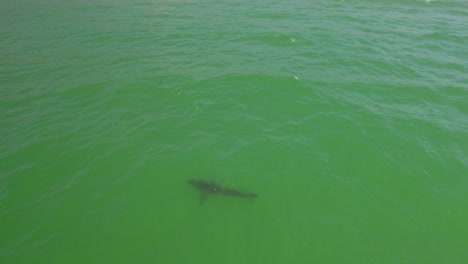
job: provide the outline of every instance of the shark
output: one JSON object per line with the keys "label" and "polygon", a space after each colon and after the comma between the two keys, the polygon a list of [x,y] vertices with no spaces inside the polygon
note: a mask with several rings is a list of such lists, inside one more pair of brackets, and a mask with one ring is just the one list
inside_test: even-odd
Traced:
{"label": "shark", "polygon": [[187,182],[200,192],[200,204],[210,195],[214,195],[229,196],[243,198],[247,199],[252,200],[258,197],[256,194],[241,191],[224,187],[216,184],[215,183],[202,180],[195,179],[191,179]]}

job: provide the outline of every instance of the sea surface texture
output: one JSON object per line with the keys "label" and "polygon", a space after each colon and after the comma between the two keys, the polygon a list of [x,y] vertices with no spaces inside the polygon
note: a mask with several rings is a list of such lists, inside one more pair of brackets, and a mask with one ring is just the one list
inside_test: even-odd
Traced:
{"label": "sea surface texture", "polygon": [[[0,264],[124,264],[128,263],[259,264],[315,263],[326,264],[468,264],[468,1],[462,0],[113,0],[58,1],[6,0],[0,2]],[[193,178],[259,196],[253,199],[203,194],[187,182]]]}

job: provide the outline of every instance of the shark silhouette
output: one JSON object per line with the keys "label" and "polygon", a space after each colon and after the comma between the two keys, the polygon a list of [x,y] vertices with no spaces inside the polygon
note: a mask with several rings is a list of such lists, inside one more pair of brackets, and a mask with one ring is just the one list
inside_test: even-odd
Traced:
{"label": "shark silhouette", "polygon": [[245,198],[251,200],[258,197],[255,193],[249,193],[237,190],[226,188],[218,185],[214,183],[201,180],[192,179],[187,182],[190,184],[196,189],[200,191],[200,200],[201,204],[209,195],[217,195],[237,197],[241,198]]}

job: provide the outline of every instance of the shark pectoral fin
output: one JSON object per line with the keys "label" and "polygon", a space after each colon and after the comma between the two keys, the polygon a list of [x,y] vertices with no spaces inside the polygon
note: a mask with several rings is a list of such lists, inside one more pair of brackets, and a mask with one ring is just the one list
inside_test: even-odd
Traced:
{"label": "shark pectoral fin", "polygon": [[207,198],[209,193],[204,191],[201,191],[200,194],[200,204],[203,204],[206,199]]}

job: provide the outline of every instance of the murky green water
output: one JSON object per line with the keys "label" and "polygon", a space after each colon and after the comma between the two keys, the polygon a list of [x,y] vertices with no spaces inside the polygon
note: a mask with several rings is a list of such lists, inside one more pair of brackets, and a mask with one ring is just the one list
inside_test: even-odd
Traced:
{"label": "murky green water", "polygon": [[[468,5],[466,1],[366,0],[327,1],[223,1],[33,1],[21,0],[0,2],[0,263],[233,263],[445,263],[467,263],[468,223],[468,78]],[[202,179],[235,189],[258,194],[255,201],[220,196],[208,197],[201,205],[198,193],[187,183],[187,179]]]}

